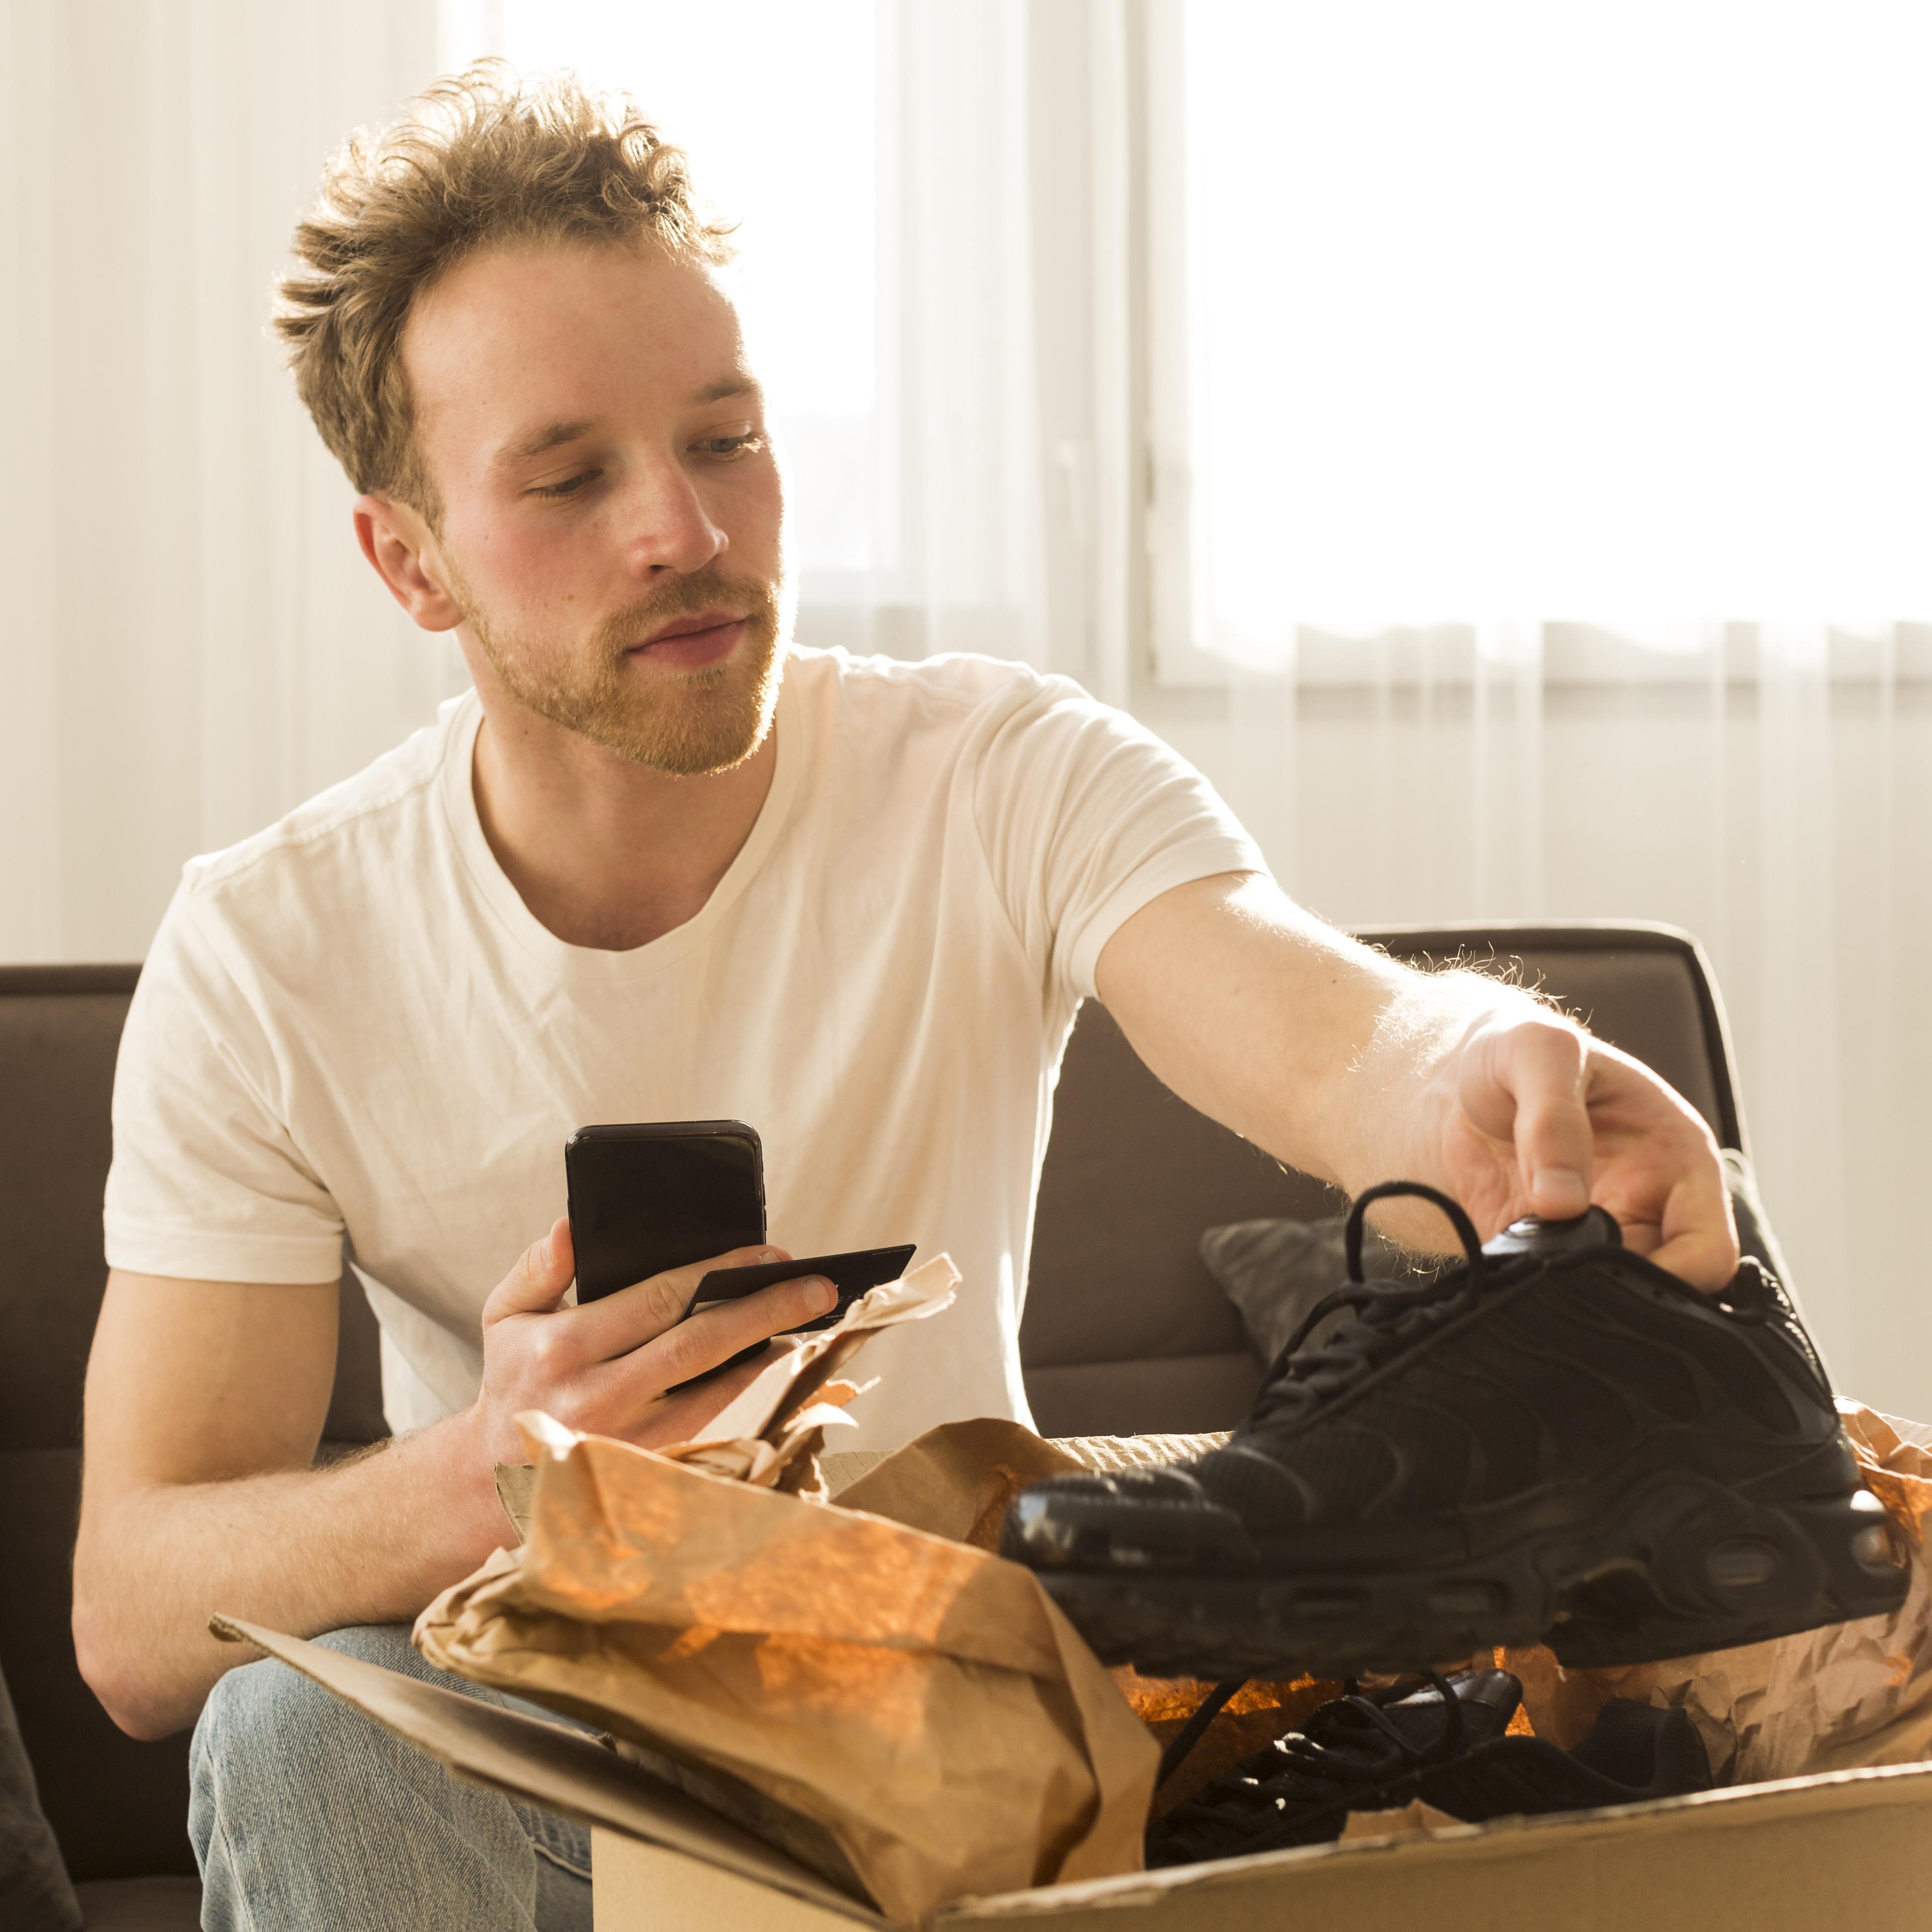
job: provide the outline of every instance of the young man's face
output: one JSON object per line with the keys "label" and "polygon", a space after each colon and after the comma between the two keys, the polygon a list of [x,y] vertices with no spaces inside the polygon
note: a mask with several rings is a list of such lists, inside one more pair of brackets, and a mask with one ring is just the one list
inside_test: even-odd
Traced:
{"label": "young man's face", "polygon": [[706,270],[648,245],[548,245],[487,250],[459,264],[418,302],[403,339],[419,457],[441,500],[436,547],[448,588],[466,617],[464,642],[481,684],[490,676],[513,701],[641,765],[691,776],[740,763],[762,742],[776,698],[782,625],[782,482],[732,303]]}

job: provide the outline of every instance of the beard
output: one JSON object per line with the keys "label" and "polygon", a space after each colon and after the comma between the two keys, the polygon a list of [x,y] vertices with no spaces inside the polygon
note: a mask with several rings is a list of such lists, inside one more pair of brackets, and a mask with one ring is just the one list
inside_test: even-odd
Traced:
{"label": "beard", "polygon": [[[711,776],[740,764],[760,748],[770,730],[782,679],[782,606],[776,586],[765,580],[704,570],[682,578],[599,622],[580,647],[566,653],[501,630],[485,616],[466,581],[454,586],[463,614],[483,652],[511,697],[528,709],[638,766],[678,776]],[[720,608],[743,614],[746,632],[723,662],[686,669],[661,668],[641,677],[634,674],[626,651],[642,638],[676,617]]]}

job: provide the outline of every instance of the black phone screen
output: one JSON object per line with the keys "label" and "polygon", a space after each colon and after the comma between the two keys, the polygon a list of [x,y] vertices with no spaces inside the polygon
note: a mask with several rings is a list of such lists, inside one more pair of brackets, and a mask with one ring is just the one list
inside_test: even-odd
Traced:
{"label": "black phone screen", "polygon": [[761,1147],[756,1131],[742,1122],[724,1120],[588,1126],[579,1130],[566,1145],[566,1179],[580,1303],[599,1298],[664,1271],[766,1240]]}

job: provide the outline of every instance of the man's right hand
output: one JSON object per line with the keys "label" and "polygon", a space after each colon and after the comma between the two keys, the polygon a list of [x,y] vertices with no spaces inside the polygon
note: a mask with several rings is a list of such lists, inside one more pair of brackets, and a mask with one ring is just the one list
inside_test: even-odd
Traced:
{"label": "man's right hand", "polygon": [[749,1347],[767,1342],[830,1311],[838,1297],[830,1281],[814,1275],[780,1283],[738,1300],[715,1304],[682,1319],[700,1278],[711,1270],[791,1259],[783,1250],[747,1247],[658,1275],[581,1306],[562,1306],[576,1266],[568,1220],[560,1217],[545,1238],[530,1246],[489,1298],[482,1313],[484,1364],[482,1389],[470,1418],[489,1464],[525,1460],[513,1419],[521,1410],[542,1409],[572,1428],[655,1447],[689,1439],[756,1377],[771,1358],[772,1348],[694,1388],[667,1393]]}
{"label": "man's right hand", "polygon": [[[86,1474],[74,1576],[74,1635],[82,1672],[115,1720],[135,1736],[155,1738],[192,1723],[211,1684],[250,1654],[210,1636],[208,1617],[224,1610],[303,1636],[356,1624],[405,1622],[512,1537],[493,1484],[493,1464],[524,1460],[512,1419],[520,1409],[543,1408],[570,1426],[652,1445],[690,1438],[759,1372],[756,1358],[674,1396],[666,1390],[829,1310],[836,1297],[823,1278],[803,1278],[678,1319],[709,1262],[657,1277],[578,1309],[561,1306],[574,1268],[566,1221],[519,1261],[485,1305],[482,1394],[472,1408],[387,1442],[379,1453],[314,1467],[334,1372],[338,1285],[237,1284],[112,1274],[90,1360],[87,1387]],[[748,1250],[717,1258],[723,1265],[781,1258],[776,1250]]]}

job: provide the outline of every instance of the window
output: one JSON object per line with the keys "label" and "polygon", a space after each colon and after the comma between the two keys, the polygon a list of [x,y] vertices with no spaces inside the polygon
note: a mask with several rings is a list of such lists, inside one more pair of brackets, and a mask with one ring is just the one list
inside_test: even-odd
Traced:
{"label": "window", "polygon": [[1767,8],[1744,0],[1628,0],[1613,8],[1521,0],[1156,0],[1149,74],[1156,105],[1153,194],[1156,644],[1163,674],[1185,676],[1201,651],[1264,668],[1292,661],[1298,624],[1360,638],[1396,623],[1510,617],[1592,620],[1664,645],[1699,634],[1698,618],[1932,614],[1932,130],[1920,98],[1932,50],[1932,10],[1894,0]]}

